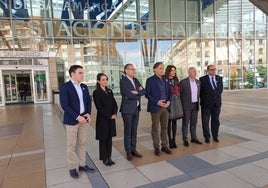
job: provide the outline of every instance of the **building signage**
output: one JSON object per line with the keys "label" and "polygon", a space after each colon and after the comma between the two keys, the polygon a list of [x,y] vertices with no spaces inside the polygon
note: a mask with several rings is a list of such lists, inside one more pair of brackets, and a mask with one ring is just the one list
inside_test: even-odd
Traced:
{"label": "building signage", "polygon": [[7,58],[21,57],[38,58],[45,58],[49,57],[49,52],[37,51],[0,51],[0,57]]}

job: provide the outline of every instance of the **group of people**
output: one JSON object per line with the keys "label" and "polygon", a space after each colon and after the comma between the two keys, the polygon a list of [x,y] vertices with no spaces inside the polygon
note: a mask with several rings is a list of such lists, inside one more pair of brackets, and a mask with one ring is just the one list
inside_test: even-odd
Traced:
{"label": "group of people", "polygon": [[[188,77],[180,81],[176,74],[176,67],[172,65],[168,65],[165,70],[163,62],[156,62],[153,67],[154,75],[147,79],[145,89],[135,77],[136,70],[134,65],[129,63],[124,66],[124,75],[120,81],[120,91],[122,98],[119,112],[120,111],[122,115],[124,127],[124,146],[127,160],[131,161],[134,157],[139,158],[144,157],[136,150],[137,138],[137,131],[141,106],[141,97],[145,95],[148,100],[147,110],[151,116],[152,129],[151,132],[154,150],[154,155],[161,156],[161,151],[167,154],[172,154],[171,149],[178,147],[176,143],[177,120],[182,118],[182,132],[183,146],[189,147],[188,136],[188,128],[190,129],[191,143],[202,144],[198,139],[196,133],[197,118],[200,104],[202,121],[203,135],[206,143],[210,143],[211,135],[215,142],[219,142],[218,133],[220,124],[219,117],[221,109],[221,95],[223,90],[222,77],[216,74],[216,67],[210,64],[207,68],[208,74],[197,80],[197,70],[193,67],[188,68]],[[85,84],[82,83],[84,74],[83,67],[79,65],[72,65],[69,70],[70,80],[61,86],[60,91],[60,102],[64,112],[63,122],[66,126],[67,142],[67,160],[70,176],[75,179],[79,177],[77,170],[75,159],[77,157],[79,161],[79,171],[93,171],[96,169],[89,167],[86,163],[86,142],[88,125],[91,121],[91,99],[88,88]],[[102,72],[97,75],[97,81],[96,88],[93,92],[93,99],[97,110],[96,121],[96,138],[99,142],[99,158],[107,167],[116,164],[111,158],[112,152],[112,137],[116,136],[116,122],[118,107],[112,90],[107,87],[108,83],[108,76]],[[211,127],[210,132],[209,123]]]}

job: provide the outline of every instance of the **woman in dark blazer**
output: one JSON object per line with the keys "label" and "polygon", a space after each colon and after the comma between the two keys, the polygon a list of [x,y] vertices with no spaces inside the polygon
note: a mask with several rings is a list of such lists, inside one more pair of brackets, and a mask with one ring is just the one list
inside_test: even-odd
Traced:
{"label": "woman in dark blazer", "polygon": [[111,157],[112,149],[112,137],[116,136],[116,124],[115,122],[116,116],[118,109],[117,104],[113,95],[113,93],[111,89],[107,88],[108,78],[105,74],[101,73],[100,72],[97,76],[97,87],[95,91],[94,89],[93,96],[94,102],[97,110],[96,125],[96,140],[99,140],[99,152],[100,158],[106,166],[110,166],[114,164],[116,164],[112,161]]}

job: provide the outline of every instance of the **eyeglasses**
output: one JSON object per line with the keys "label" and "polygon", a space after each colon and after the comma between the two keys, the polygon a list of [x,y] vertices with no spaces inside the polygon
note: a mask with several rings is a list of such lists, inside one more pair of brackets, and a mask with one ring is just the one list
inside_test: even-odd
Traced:
{"label": "eyeglasses", "polygon": [[209,71],[215,71],[217,69],[215,68],[213,69],[209,69]]}
{"label": "eyeglasses", "polygon": [[137,69],[131,68],[133,69],[130,68],[126,70],[130,70],[135,71]]}

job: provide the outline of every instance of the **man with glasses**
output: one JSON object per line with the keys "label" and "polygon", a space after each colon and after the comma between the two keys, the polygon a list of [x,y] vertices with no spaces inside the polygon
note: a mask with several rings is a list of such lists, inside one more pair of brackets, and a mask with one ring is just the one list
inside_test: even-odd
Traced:
{"label": "man with glasses", "polygon": [[120,111],[122,114],[122,116],[124,124],[124,145],[126,153],[127,158],[130,162],[133,158],[133,156],[138,158],[142,158],[142,155],[136,150],[137,134],[137,130],[139,119],[139,115],[141,108],[141,96],[145,95],[145,90],[137,79],[135,78],[136,70],[133,64],[129,63],[124,66],[124,71],[125,75],[120,81],[120,91],[122,98]]}
{"label": "man with glasses", "polygon": [[211,131],[212,137],[215,142],[219,142],[218,135],[219,128],[220,124],[219,116],[220,114],[222,101],[221,97],[223,89],[223,86],[222,77],[218,75],[216,75],[216,67],[213,65],[209,65],[208,67],[207,65],[207,70],[208,74],[200,78],[201,85],[200,90],[200,99],[202,123],[203,133],[204,138],[206,143],[210,143],[210,139],[211,137],[209,127],[209,122],[210,120],[211,127]]}

